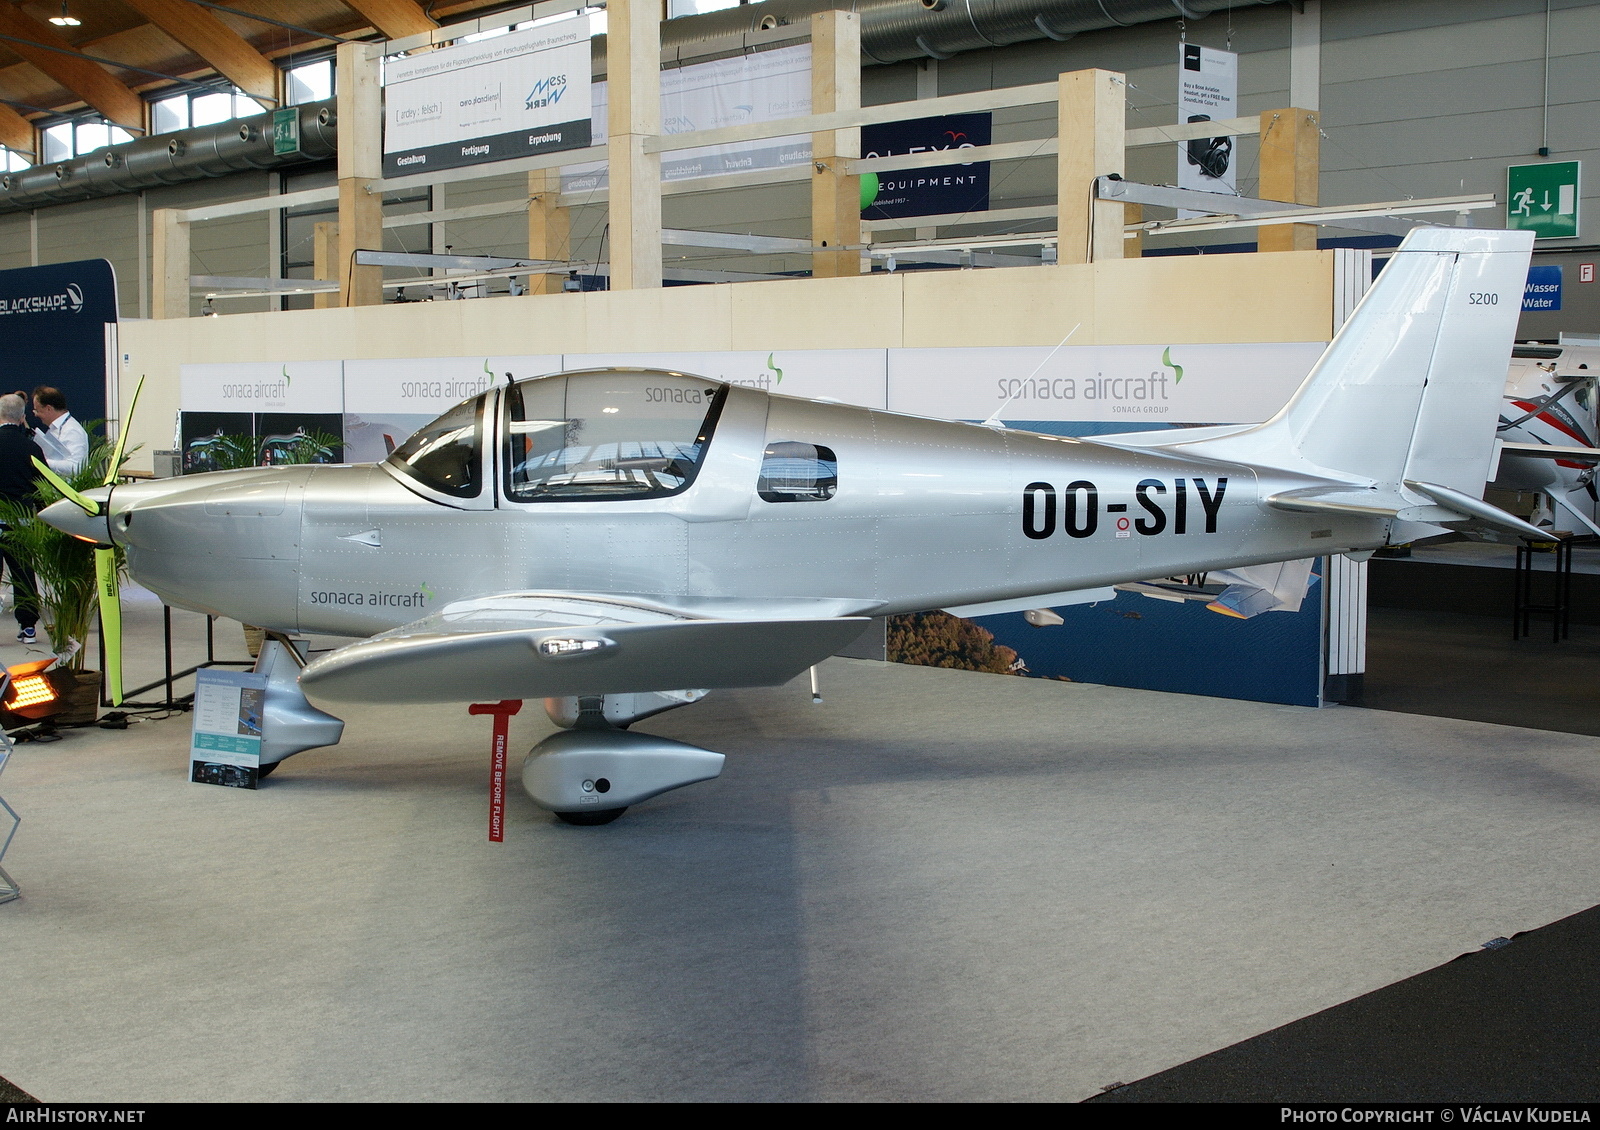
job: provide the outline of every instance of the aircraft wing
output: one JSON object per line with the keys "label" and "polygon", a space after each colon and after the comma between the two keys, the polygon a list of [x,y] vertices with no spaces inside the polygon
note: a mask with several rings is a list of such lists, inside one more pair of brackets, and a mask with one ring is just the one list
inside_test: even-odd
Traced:
{"label": "aircraft wing", "polygon": [[1503,442],[1501,448],[1501,456],[1562,460],[1600,461],[1600,448],[1595,448],[1580,446],[1553,445],[1540,443],[1523,443]]}
{"label": "aircraft wing", "polygon": [[319,657],[302,671],[299,684],[308,692],[336,700],[366,702],[461,702],[781,684],[853,641],[866,627],[878,601],[689,599],[670,602],[595,594],[552,592],[512,592],[455,602],[415,622]]}

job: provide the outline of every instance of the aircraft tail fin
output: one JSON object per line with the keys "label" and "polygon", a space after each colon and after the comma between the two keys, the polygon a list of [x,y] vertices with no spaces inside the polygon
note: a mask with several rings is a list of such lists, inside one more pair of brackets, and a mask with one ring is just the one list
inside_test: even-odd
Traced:
{"label": "aircraft tail fin", "polygon": [[1290,401],[1277,416],[1255,429],[1187,447],[1195,453],[1303,470],[1332,478],[1360,480],[1398,492],[1409,482],[1423,482],[1479,500],[1492,474],[1496,425],[1532,247],[1531,232],[1429,228],[1411,232]]}

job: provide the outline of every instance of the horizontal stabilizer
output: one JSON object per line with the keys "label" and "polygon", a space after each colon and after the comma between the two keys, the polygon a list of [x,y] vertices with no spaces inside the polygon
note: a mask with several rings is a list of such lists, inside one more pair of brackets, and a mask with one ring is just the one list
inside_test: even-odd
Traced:
{"label": "horizontal stabilizer", "polygon": [[717,619],[686,614],[651,602],[568,594],[520,593],[460,602],[404,627],[346,647],[313,661],[299,676],[305,691],[336,700],[366,702],[457,702],[615,694],[681,689],[780,685],[855,640],[871,621],[860,616],[789,619]]}
{"label": "horizontal stabilizer", "polygon": [[1600,461],[1600,448],[1532,443],[1520,443],[1504,442],[1501,448],[1502,459],[1507,456],[1523,458]]}
{"label": "horizontal stabilizer", "polygon": [[1301,488],[1269,496],[1266,504],[1281,511],[1384,518],[1443,525],[1466,532],[1489,529],[1523,538],[1548,539],[1547,533],[1483,501],[1443,486],[1407,479],[1404,488],[1426,500],[1423,504],[1396,491],[1353,488],[1346,484],[1330,484],[1325,487]]}
{"label": "horizontal stabilizer", "polygon": [[1396,495],[1376,489],[1360,489],[1345,485],[1303,488],[1278,493],[1267,498],[1266,503],[1275,509],[1297,513],[1325,513],[1337,515],[1382,518],[1395,518],[1399,511],[1414,504]]}
{"label": "horizontal stabilizer", "polygon": [[1467,521],[1446,523],[1453,528],[1471,530],[1486,528],[1509,532],[1517,536],[1537,540],[1548,540],[1548,533],[1481,500],[1443,486],[1407,479],[1405,486],[1429,498],[1439,505],[1463,515]]}

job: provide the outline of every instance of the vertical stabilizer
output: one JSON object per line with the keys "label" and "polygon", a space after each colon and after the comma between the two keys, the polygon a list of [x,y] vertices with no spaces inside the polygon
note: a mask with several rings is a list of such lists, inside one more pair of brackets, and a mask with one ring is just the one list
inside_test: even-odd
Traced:
{"label": "vertical stabilizer", "polygon": [[1407,480],[1435,484],[1477,499],[1491,475],[1496,425],[1534,237],[1527,232],[1431,228],[1414,230],[1402,244],[1290,402],[1275,418],[1249,432],[1192,445],[1194,451],[1359,480],[1397,489]]}

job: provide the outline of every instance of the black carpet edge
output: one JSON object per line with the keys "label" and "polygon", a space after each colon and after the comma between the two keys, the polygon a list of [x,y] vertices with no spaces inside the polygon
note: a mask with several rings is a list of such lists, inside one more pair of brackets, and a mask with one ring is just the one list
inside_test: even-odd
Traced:
{"label": "black carpet edge", "polygon": [[1210,1054],[1086,1100],[1090,1102],[1580,1102],[1600,1100],[1600,910],[1600,905],[1517,936],[1496,948],[1465,954],[1443,965]]}

